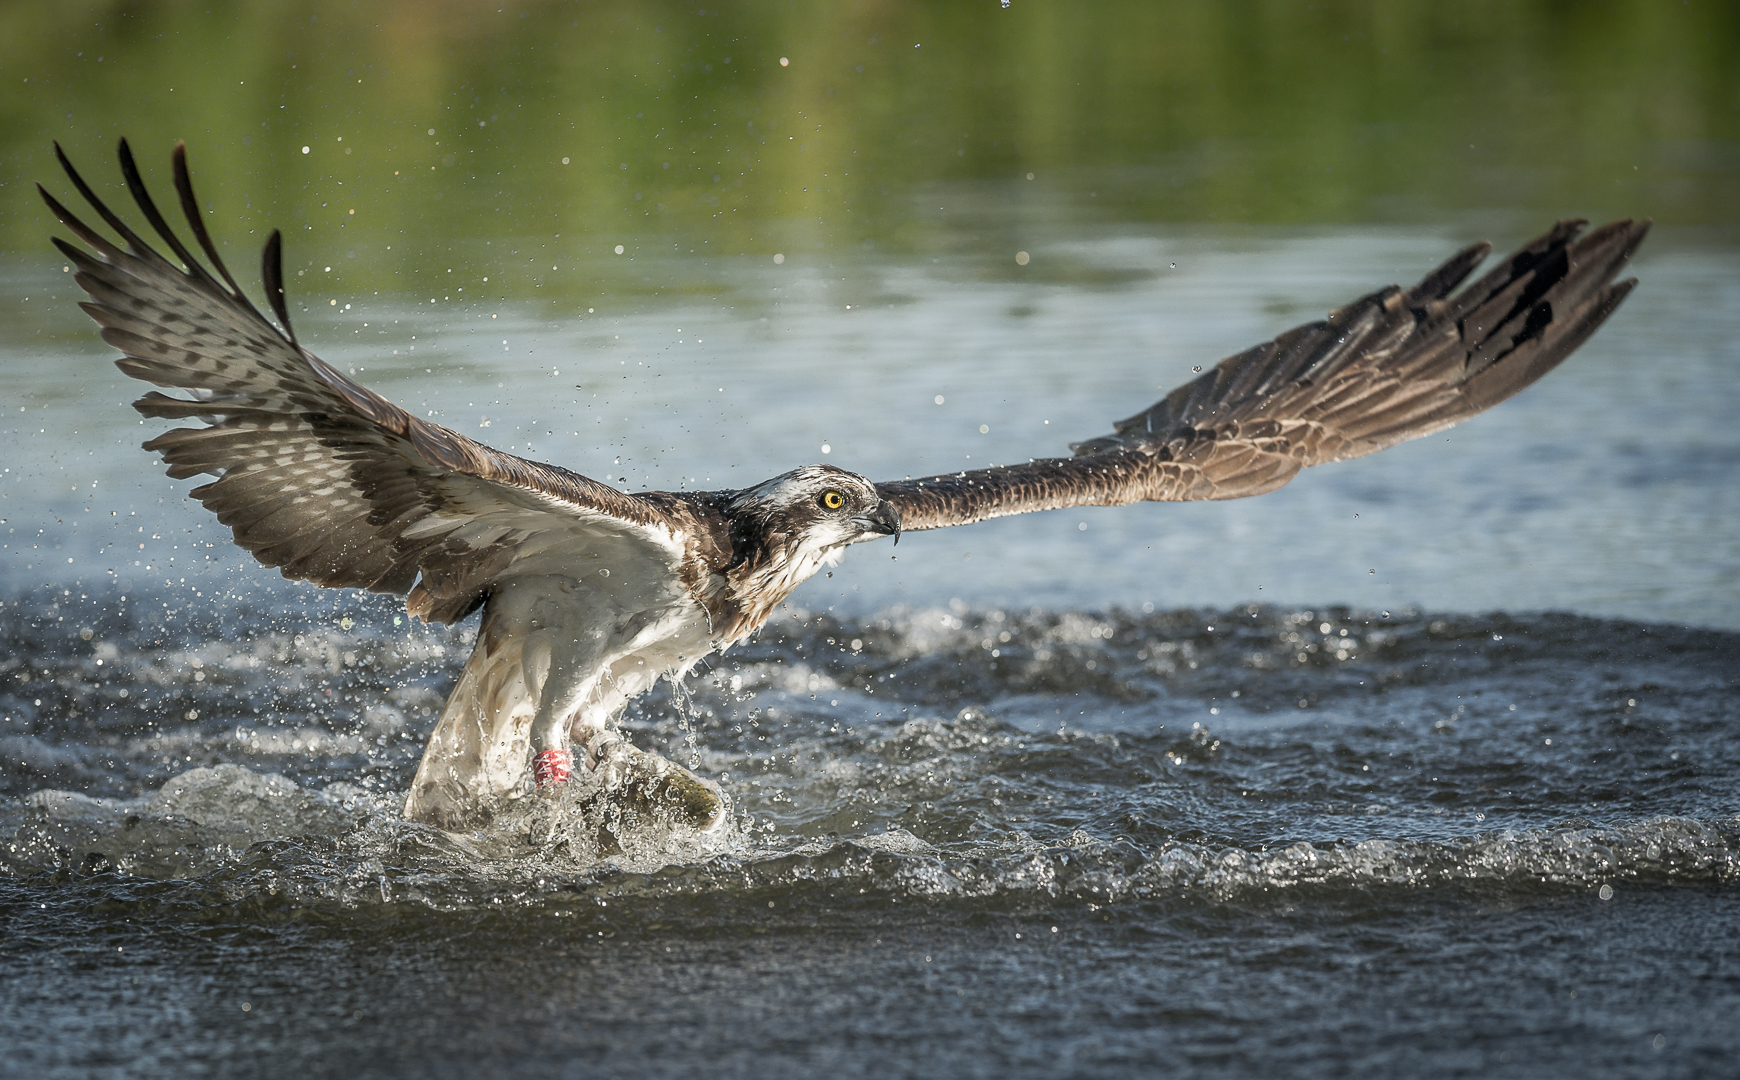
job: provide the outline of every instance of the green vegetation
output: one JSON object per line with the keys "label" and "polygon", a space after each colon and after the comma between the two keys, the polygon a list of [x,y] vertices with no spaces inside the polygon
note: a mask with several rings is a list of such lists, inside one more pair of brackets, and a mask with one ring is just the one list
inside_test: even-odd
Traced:
{"label": "green vegetation", "polygon": [[1333,223],[1436,219],[1472,212],[1654,216],[1671,224],[1740,223],[1740,9],[1726,2],[1339,2],[1160,0],[901,2],[679,4],[649,0],[561,3],[370,0],[278,4],[13,2],[0,15],[0,250],[40,252],[49,227],[29,180],[66,192],[47,145],[58,137],[103,191],[117,191],[112,142],[124,132],[160,184],[174,139],[187,139],[201,193],[225,236],[284,227],[293,255],[342,247],[379,272],[398,258],[385,247],[406,235],[424,257],[438,243],[536,237],[558,255],[594,257],[615,244],[681,254],[835,250],[865,244],[919,251],[950,243],[939,225],[988,205],[1013,215],[1066,205],[1111,221]]}

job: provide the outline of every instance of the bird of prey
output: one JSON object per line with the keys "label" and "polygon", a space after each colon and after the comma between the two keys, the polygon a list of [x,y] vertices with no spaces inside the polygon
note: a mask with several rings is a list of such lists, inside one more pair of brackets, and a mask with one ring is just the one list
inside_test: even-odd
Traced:
{"label": "bird of prey", "polygon": [[1552,370],[1596,330],[1636,284],[1614,279],[1647,233],[1649,222],[1618,221],[1585,233],[1583,221],[1562,221],[1459,291],[1490,245],[1462,249],[1412,288],[1385,287],[1224,361],[1065,456],[884,484],[829,465],[806,465],[742,490],[628,493],[559,466],[522,459],[410,414],[323,362],[299,342],[288,315],[277,230],[264,245],[262,278],[275,325],[248,300],[219,256],[194,197],[182,145],[172,155],[181,212],[209,267],[183,242],[151,199],[123,139],[120,169],[139,211],[181,265],[171,263],[98,198],[56,146],[72,185],[120,240],[106,238],[38,186],[51,211],[89,250],[55,237],[91,300],[82,304],[128,376],[188,394],[145,393],[134,405],[146,418],[188,421],[146,442],[173,478],[216,477],[191,492],[259,562],[316,585],[405,594],[410,615],[450,624],[483,610],[476,642],[430,738],[404,807],[406,818],[452,828],[485,822],[509,800],[556,789],[579,767],[591,770],[605,799],[661,812],[701,830],[716,825],[724,807],[716,785],[625,742],[613,724],[630,699],[753,633],[787,595],[854,543],[1021,513],[1077,506],[1246,497],[1278,489],[1306,466],[1356,457],[1446,428],[1508,398]]}

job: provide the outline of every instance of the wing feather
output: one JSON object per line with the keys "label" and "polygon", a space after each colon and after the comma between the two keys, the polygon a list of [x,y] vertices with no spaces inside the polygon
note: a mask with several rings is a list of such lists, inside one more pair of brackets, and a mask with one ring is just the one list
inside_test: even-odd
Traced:
{"label": "wing feather", "polygon": [[204,225],[180,145],[172,156],[179,206],[211,270],[178,237],[149,194],[124,139],[119,148],[122,177],[147,224],[184,266],[176,267],[100,199],[56,146],[56,154],[73,185],[121,243],[106,238],[38,186],[50,210],[89,251],[56,237],[90,300],[82,305],[121,356],[115,363],[127,375],[164,387],[190,391],[191,399],[148,391],[134,405],[146,417],[197,421],[205,426],[175,427],[146,442],[174,478],[216,477],[190,493],[229,526],[238,544],[289,578],[410,595],[410,611],[433,621],[452,621],[474,610],[500,575],[511,572],[520,549],[608,538],[613,560],[641,562],[650,581],[683,576],[684,534],[699,527],[686,502],[631,496],[567,470],[518,458],[412,416],[303,350],[291,334],[283,289],[280,234],[273,232],[261,257],[268,302],[280,325],[275,327],[243,294]]}
{"label": "wing feather", "polygon": [[1486,244],[1461,250],[1410,290],[1388,287],[1224,361],[1144,411],[1114,424],[1113,434],[1073,445],[1075,456],[876,485],[900,511],[903,531],[939,528],[1020,513],[1074,506],[1237,498],[1274,491],[1306,466],[1356,457],[1440,430],[1509,398],[1557,366],[1601,325],[1635,285],[1635,280],[1613,281],[1648,232],[1649,222],[1617,221],[1583,235],[1584,221],[1562,221],[1459,292],[1455,290],[1490,253]]}

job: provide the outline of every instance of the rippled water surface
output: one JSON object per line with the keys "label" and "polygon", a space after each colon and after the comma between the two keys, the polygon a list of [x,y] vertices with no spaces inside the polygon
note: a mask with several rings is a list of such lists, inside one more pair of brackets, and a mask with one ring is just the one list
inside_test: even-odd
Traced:
{"label": "rippled water surface", "polygon": [[[1735,23],[1714,4],[1052,5],[737,5],[729,12],[645,3],[358,4],[297,7],[16,4],[0,12],[0,437],[0,1077],[939,1076],[1721,1076],[1740,1058],[1740,276]],[[254,566],[137,445],[153,433],[88,321],[27,180],[64,192],[46,148],[61,137],[103,193],[118,195],[108,143],[125,130],[156,186],[172,139],[185,137],[213,231],[245,283],[266,228],[282,225],[301,340],[401,404],[488,442],[635,489],[737,487],[818,459],[886,479],[1064,452],[1218,359],[1486,238],[1511,246],[1565,214],[1656,216],[1631,299],[1583,350],[1535,388],[1453,431],[1306,475],[1261,499],[1039,514],[866,545],[798,591],[759,636],[629,711],[630,737],[722,783],[730,824],[707,839],[638,821],[609,845],[580,799],[515,808],[468,835],[403,823],[396,809],[475,630],[412,625],[389,598],[318,592]]]}
{"label": "rippled water surface", "polygon": [[655,695],[630,717],[634,738],[724,779],[736,815],[725,835],[701,842],[649,828],[600,861],[595,836],[560,809],[507,814],[486,831],[457,836],[398,821],[396,807],[465,635],[395,629],[385,603],[365,604],[348,630],[302,613],[165,608],[156,592],[137,596],[24,594],[6,607],[3,896],[10,1060],[25,1071],[208,1070],[462,1073],[509,1064],[535,1075],[681,1071],[698,1054],[734,1071],[1100,1072],[1166,1064],[1206,1071],[1470,1068],[1596,1060],[1634,1071],[1704,1073],[1730,1060],[1740,854],[1732,684],[1740,643],[1732,634],[1566,615],[1456,616],[1261,607],[1140,614],[930,608],[856,619],[791,610],[676,702]]}
{"label": "rippled water surface", "polygon": [[[1736,711],[1734,434],[1734,258],[1671,238],[1639,262],[1646,285],[1595,343],[1538,388],[1450,435],[1306,475],[1276,495],[1236,503],[1042,515],[862,547],[799,593],[758,638],[630,712],[633,738],[721,780],[733,803],[731,827],[703,841],[645,824],[612,853],[574,804],[523,808],[468,836],[402,823],[396,808],[473,630],[409,625],[393,602],[284,584],[242,559],[148,461],[122,385],[52,275],[15,267],[8,288],[53,331],[6,341],[20,407],[5,488],[6,658],[0,661],[0,859],[7,1070],[23,1075],[302,1073],[461,1075],[510,1064],[532,1075],[688,1073],[700,1057],[731,1073],[981,1074],[1179,1069],[1230,1074],[1538,1070],[1580,1060],[1653,1075],[1700,1074],[1731,1060],[1740,995]],[[1119,283],[977,281],[969,270],[862,258],[790,272],[701,267],[705,298],[564,318],[513,302],[431,308],[401,295],[304,329],[305,340],[398,398],[502,444],[651,487],[739,483],[821,455],[881,476],[1022,456],[1101,429],[1185,371],[1373,282],[1406,276],[1451,245],[1437,233],[1352,231],[1262,236],[1161,232],[1058,243],[1083,265],[1130,269]]]}
{"label": "rippled water surface", "polygon": [[[1670,236],[1638,263],[1645,287],[1583,354],[1518,400],[1443,437],[1307,474],[1279,494],[1238,503],[1047,514],[862,547],[802,590],[758,638],[630,712],[632,737],[723,782],[735,814],[725,834],[700,840],[644,823],[613,853],[574,803],[518,809],[469,836],[402,823],[396,808],[474,630],[410,625],[393,602],[284,584],[247,562],[141,453],[124,387],[51,272],[14,267],[8,288],[49,330],[6,340],[19,408],[4,489],[7,597],[0,609],[0,885],[7,1069],[20,1075],[453,1074],[513,1065],[530,1075],[687,1074],[701,1058],[730,1073],[1098,1074],[1171,1068],[1211,1073],[1540,1071],[1578,1060],[1644,1075],[1698,1075],[1731,1062],[1740,985],[1736,570],[1734,258]],[[1438,233],[1351,230],[1247,236],[1160,231],[1057,242],[1082,266],[1130,270],[1117,283],[983,281],[967,267],[860,258],[804,269],[700,267],[704,297],[560,319],[527,303],[434,306],[386,296],[304,329],[304,339],[399,399],[500,444],[647,486],[735,485],[821,455],[881,477],[1046,452],[1133,409],[1187,370],[1375,282],[1406,276],[1452,245]]]}

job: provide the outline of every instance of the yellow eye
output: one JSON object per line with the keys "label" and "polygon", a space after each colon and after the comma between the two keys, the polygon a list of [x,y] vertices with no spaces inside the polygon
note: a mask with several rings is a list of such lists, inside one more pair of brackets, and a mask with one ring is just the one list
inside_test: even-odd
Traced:
{"label": "yellow eye", "polygon": [[844,499],[841,493],[835,490],[828,490],[821,497],[821,503],[826,509],[833,510],[838,510],[844,505]]}

